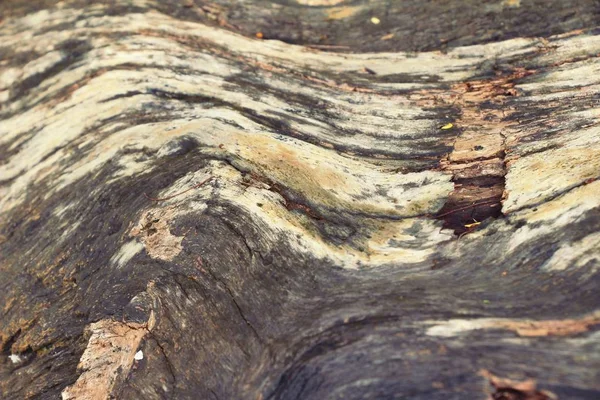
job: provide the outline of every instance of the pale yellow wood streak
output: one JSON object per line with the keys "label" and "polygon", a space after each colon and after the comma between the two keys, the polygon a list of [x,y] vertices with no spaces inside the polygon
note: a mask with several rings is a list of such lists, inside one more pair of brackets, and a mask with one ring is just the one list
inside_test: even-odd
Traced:
{"label": "pale yellow wood streak", "polygon": [[600,312],[595,312],[575,319],[553,320],[516,319],[500,318],[458,319],[453,319],[446,321],[426,321],[425,324],[433,324],[426,331],[426,335],[435,336],[450,337],[468,333],[475,330],[486,329],[501,329],[514,331],[520,336],[526,337],[547,336],[569,336],[579,334],[586,331],[596,325],[600,324]]}
{"label": "pale yellow wood streak", "polygon": [[[429,119],[424,101],[443,90],[437,83],[389,83],[365,80],[360,91],[336,78],[340,73],[358,77],[365,66],[383,77],[399,73],[422,77],[437,76],[441,82],[453,84],[477,76],[485,61],[527,55],[527,65],[553,66],[553,72],[528,79],[518,85],[523,103],[549,98],[562,102],[561,87],[580,87],[583,96],[598,86],[599,36],[562,36],[549,39],[557,51],[544,51],[545,40],[521,39],[452,49],[448,52],[356,54],[329,53],[273,41],[260,41],[199,24],[179,21],[156,12],[120,16],[90,17],[67,7],[4,21],[0,34],[1,43],[24,51],[36,51],[44,55],[18,70],[0,64],[0,99],[4,111],[16,114],[0,122],[0,142],[23,146],[0,166],[0,195],[0,208],[4,213],[25,201],[28,186],[43,181],[51,186],[48,195],[100,170],[124,148],[159,150],[170,141],[186,134],[197,139],[208,154],[227,155],[236,163],[296,193],[320,214],[352,213],[364,228],[357,239],[363,246],[362,251],[348,245],[335,246],[323,239],[308,216],[288,210],[281,195],[259,184],[247,187],[240,184],[241,172],[216,160],[207,171],[197,171],[203,176],[209,173],[223,184],[217,189],[203,189],[196,192],[221,198],[249,211],[268,239],[300,237],[290,245],[348,268],[397,262],[414,265],[424,261],[452,236],[427,216],[439,210],[452,188],[449,175],[436,170],[403,174],[374,161],[335,151],[335,145],[376,152],[411,152],[411,145],[403,140],[430,138],[437,133],[440,121]],[[573,219],[574,213],[600,206],[597,186],[585,182],[597,176],[600,145],[597,108],[581,112],[565,112],[561,123],[567,128],[574,118],[585,119],[592,125],[583,129],[571,129],[560,137],[546,140],[563,147],[520,157],[511,155],[541,145],[520,140],[539,131],[535,125],[503,132],[508,137],[507,196],[503,208],[510,219],[493,223],[493,228],[508,232],[508,224],[519,218],[545,218],[566,211],[570,218],[552,218],[553,227]],[[277,112],[292,118],[289,126],[322,146],[291,138],[283,138],[274,130],[261,126],[228,106],[208,108],[175,100],[169,102],[170,121],[127,126],[115,121],[97,129],[97,122],[135,111],[154,97],[147,93],[151,89],[208,97],[264,115]],[[275,75],[267,82],[273,87],[329,102],[334,127],[292,110],[273,94],[265,93],[258,98],[228,89],[226,77],[242,72],[236,60],[265,71],[292,74],[302,71],[307,77],[280,82]],[[43,81],[33,92],[15,101],[7,100],[10,89],[29,76],[52,67],[60,60],[59,43],[74,37],[89,41],[92,49],[78,64]],[[113,176],[113,181],[148,171],[154,162],[138,161],[134,155],[123,155],[114,160],[120,168]],[[486,235],[486,228],[461,241],[453,257],[473,249],[472,245]],[[180,212],[204,210],[203,202],[192,196],[187,200],[177,199]],[[55,30],[34,37],[41,27],[79,19],[74,30]],[[84,145],[94,145],[91,151],[79,162],[58,164]],[[187,176],[164,191],[165,196],[187,188],[193,176]],[[531,232],[527,225],[517,232],[514,242],[502,244],[508,251]],[[387,95],[390,89],[419,89],[419,95]],[[214,46],[214,51],[193,50],[179,41]],[[583,240],[576,246],[597,249],[597,240]],[[64,99],[52,99],[64,87],[71,90]],[[336,129],[356,129],[352,136],[340,136]],[[105,101],[135,90],[142,94]],[[105,35],[125,32],[119,41]],[[137,66],[129,69],[110,69],[125,64]],[[51,99],[24,110],[43,98]],[[186,69],[190,74],[178,73],[175,68]],[[574,63],[573,58],[588,58]],[[218,46],[228,51],[222,55]]]}
{"label": "pale yellow wood streak", "polygon": [[[189,174],[176,182],[168,189],[160,193],[160,197],[167,197],[187,189],[209,176],[219,183],[216,187],[206,185],[185,194],[183,198],[175,197],[160,203],[162,210],[177,210],[178,215],[207,211],[207,201],[214,198],[234,205],[239,208],[248,212],[252,219],[251,224],[261,233],[255,238],[247,238],[251,241],[259,241],[267,245],[289,238],[289,244],[292,249],[304,253],[309,253],[315,258],[333,262],[346,268],[354,268],[386,264],[400,260],[407,265],[421,263],[436,251],[438,245],[451,239],[451,232],[440,232],[438,221],[412,218],[397,221],[383,220],[375,218],[356,217],[356,221],[360,223],[370,235],[362,240],[365,249],[361,251],[348,245],[337,246],[323,239],[311,219],[299,213],[292,213],[286,208],[284,199],[266,184],[258,181],[246,183],[240,172],[223,162],[213,161],[205,168]],[[151,208],[148,212],[156,212],[157,208]]]}
{"label": "pale yellow wood streak", "polygon": [[[548,113],[539,128],[512,130],[507,138],[508,148],[508,173],[506,177],[507,198],[502,211],[509,213],[524,207],[532,207],[557,196],[592,179],[600,179],[600,105],[595,106],[584,111],[572,111],[567,107],[564,111]],[[526,102],[537,101],[549,108],[591,98],[597,93],[600,86],[600,63],[597,57],[557,66],[556,70],[539,77],[533,76],[515,87],[529,94],[521,101]],[[538,135],[538,139],[534,141],[525,140],[531,135]],[[512,157],[511,153],[525,153],[523,157]],[[577,38],[577,42],[583,45],[581,38]],[[543,131],[553,131],[558,133],[547,133]]]}

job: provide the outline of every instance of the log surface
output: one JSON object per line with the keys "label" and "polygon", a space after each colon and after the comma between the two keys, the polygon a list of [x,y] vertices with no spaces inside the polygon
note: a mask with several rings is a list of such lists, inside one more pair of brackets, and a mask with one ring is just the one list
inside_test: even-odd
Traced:
{"label": "log surface", "polygon": [[115,1],[100,3],[9,0],[0,3],[0,389],[1,399],[562,399],[600,398],[600,58],[599,2],[595,1],[429,1],[306,0],[258,1]]}

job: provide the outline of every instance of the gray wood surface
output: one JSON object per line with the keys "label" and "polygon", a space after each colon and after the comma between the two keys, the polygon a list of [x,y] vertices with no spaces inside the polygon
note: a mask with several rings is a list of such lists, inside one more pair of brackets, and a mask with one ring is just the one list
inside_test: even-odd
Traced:
{"label": "gray wood surface", "polygon": [[321,0],[243,1],[7,1],[0,2],[0,389],[1,399],[504,399],[600,399],[600,180],[600,9],[598,1],[412,1]]}

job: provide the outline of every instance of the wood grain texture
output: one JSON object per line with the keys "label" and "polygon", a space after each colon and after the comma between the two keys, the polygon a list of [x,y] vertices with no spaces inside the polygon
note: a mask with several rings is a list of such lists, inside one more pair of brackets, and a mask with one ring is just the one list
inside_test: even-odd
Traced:
{"label": "wood grain texture", "polygon": [[565,2],[512,1],[386,2],[316,0],[227,2],[79,1],[47,2],[0,2],[0,350],[0,392],[2,398],[85,399],[594,399],[600,397],[600,296],[598,291],[600,256],[600,44],[597,1]]}

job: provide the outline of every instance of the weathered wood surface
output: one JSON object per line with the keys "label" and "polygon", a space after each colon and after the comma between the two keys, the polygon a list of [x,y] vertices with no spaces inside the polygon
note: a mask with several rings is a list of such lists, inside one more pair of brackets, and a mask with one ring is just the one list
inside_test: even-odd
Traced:
{"label": "weathered wood surface", "polygon": [[598,1],[397,1],[292,0],[277,2],[162,2],[4,1],[0,3],[0,179],[0,390],[2,398],[125,399],[596,399],[600,397],[600,296],[598,288],[600,257],[600,47]]}

